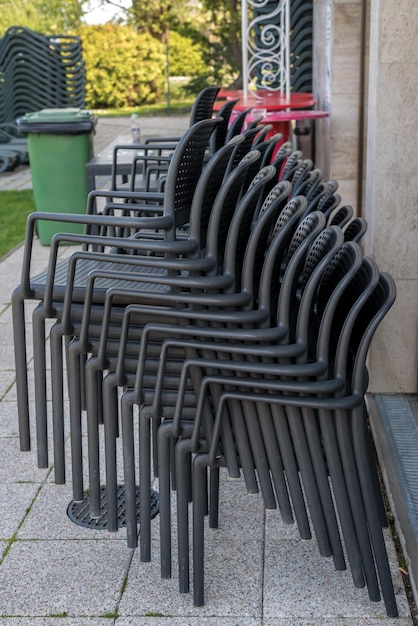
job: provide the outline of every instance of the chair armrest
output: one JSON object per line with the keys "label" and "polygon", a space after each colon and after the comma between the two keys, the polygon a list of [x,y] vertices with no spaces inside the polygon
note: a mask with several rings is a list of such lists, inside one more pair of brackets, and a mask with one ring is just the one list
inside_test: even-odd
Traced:
{"label": "chair armrest", "polygon": [[88,194],[87,201],[86,212],[88,215],[92,215],[96,214],[95,204],[96,198],[108,198],[111,200],[115,199],[131,200],[139,204],[142,200],[143,203],[150,202],[163,204],[164,200],[164,194],[160,192],[155,192],[124,190],[93,190]]}
{"label": "chair armrest", "polygon": [[[26,228],[21,278],[21,287],[24,298],[31,298],[33,294],[30,281],[30,274],[35,226],[38,221],[50,221],[100,227],[116,227],[138,229],[142,228],[161,229],[170,229],[173,225],[172,217],[166,216],[147,217],[137,218],[75,214],[53,213],[33,212],[28,216]],[[122,246],[121,238],[112,238],[90,235],[58,233],[51,239],[50,262],[51,271],[54,271],[57,259],[59,244],[65,242],[101,246]],[[133,240],[131,246],[135,248],[140,245]],[[124,247],[129,240],[125,239]]]}

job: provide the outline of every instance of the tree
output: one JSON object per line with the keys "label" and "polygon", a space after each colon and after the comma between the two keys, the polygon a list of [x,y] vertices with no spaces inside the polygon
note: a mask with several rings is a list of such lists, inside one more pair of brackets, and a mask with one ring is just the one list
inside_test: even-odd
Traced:
{"label": "tree", "polygon": [[229,82],[234,81],[234,87],[241,86],[241,73],[242,61],[241,38],[241,0],[202,0],[204,7],[209,15],[210,32],[211,52],[210,53],[214,63],[214,71],[225,81]]}
{"label": "tree", "polygon": [[83,14],[83,10],[86,5],[86,0],[21,0],[18,2],[15,0],[0,0],[0,32],[1,36],[10,26],[22,26],[43,34],[64,34],[78,25]]}
{"label": "tree", "polygon": [[86,106],[91,108],[124,107],[134,107],[145,103],[152,104],[159,101],[164,96],[165,80],[165,57],[164,46],[147,34],[139,34],[131,26],[108,23],[103,25],[92,26],[82,25],[75,32],[81,39],[86,71],[86,89],[85,94]]}

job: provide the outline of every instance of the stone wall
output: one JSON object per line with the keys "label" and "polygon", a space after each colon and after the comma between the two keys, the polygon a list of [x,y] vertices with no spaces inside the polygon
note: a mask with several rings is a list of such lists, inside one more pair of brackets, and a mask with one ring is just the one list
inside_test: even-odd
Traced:
{"label": "stone wall", "polygon": [[316,164],[323,166],[328,176],[338,180],[343,204],[352,204],[358,214],[364,214],[369,224],[365,245],[367,253],[373,255],[382,271],[388,271],[395,279],[398,292],[397,301],[376,334],[369,356],[370,391],[382,393],[417,393],[418,331],[418,150],[418,50],[416,43],[418,36],[418,3],[407,0],[343,0],[317,0],[314,4],[314,89],[320,107],[329,106],[330,118],[317,125]]}
{"label": "stone wall", "polygon": [[360,100],[362,92],[361,56],[362,46],[361,13],[362,0],[317,0],[314,5],[314,91],[318,101],[318,108],[330,108],[330,118],[317,123],[316,161],[330,177],[338,180],[343,203],[352,205],[357,215],[361,212],[361,177],[358,172],[361,165],[360,121],[361,111]]}
{"label": "stone wall", "polygon": [[418,321],[418,82],[418,49],[416,45],[418,34],[418,3],[407,0],[371,0],[370,17],[370,57],[366,184],[365,191],[366,217],[369,223],[369,230],[366,241],[368,250],[376,259],[381,269],[389,272],[396,281],[398,294],[396,303],[379,330],[370,352],[371,390],[383,393],[415,393],[417,389]]}

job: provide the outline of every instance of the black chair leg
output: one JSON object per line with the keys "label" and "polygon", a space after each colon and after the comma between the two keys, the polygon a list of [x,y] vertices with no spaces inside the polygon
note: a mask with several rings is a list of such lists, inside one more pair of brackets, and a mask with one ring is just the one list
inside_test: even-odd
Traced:
{"label": "black chair leg", "polygon": [[194,607],[204,606],[204,522],[206,502],[205,491],[202,487],[206,479],[207,457],[206,453],[198,453],[193,460],[193,591]]}
{"label": "black chair leg", "polygon": [[13,292],[11,301],[12,307],[14,345],[18,413],[19,433],[20,451],[28,451],[31,449],[30,436],[30,425],[29,406],[28,389],[27,366],[26,338],[25,323],[25,313],[24,300],[19,286]]}
{"label": "black chair leg", "polygon": [[132,391],[123,393],[121,400],[121,420],[122,438],[125,494],[126,520],[127,540],[128,548],[136,548],[138,544],[137,523],[136,498],[135,457],[134,433],[133,420],[133,408],[132,403],[133,395]]}
{"label": "black chair leg", "polygon": [[81,415],[80,386],[80,370],[79,365],[80,361],[79,344],[77,341],[73,341],[68,345],[67,354],[68,388],[69,392],[70,416],[70,431],[71,449],[72,471],[73,501],[80,502],[84,499],[83,487],[84,483],[83,470],[83,458],[82,451],[83,445],[82,438]]}
{"label": "black chair leg", "polygon": [[51,368],[51,391],[52,403],[54,468],[55,484],[65,484],[65,445],[64,422],[64,413],[63,362],[62,339],[61,326],[60,322],[56,322],[52,327],[50,332]]}
{"label": "black chair leg", "polygon": [[148,562],[151,558],[151,460],[151,421],[149,415],[144,410],[140,410],[139,421],[139,458],[140,494],[140,557],[142,562]]}
{"label": "black chair leg", "polygon": [[[117,490],[117,463],[116,444],[118,429],[118,417],[117,388],[114,374],[112,373],[106,376],[102,384],[102,395],[101,409],[103,418],[105,442],[105,464],[106,486],[107,512],[107,530],[115,533],[118,529],[118,513]],[[96,359],[93,356],[91,360]]]}
{"label": "black chair leg", "polygon": [[39,304],[34,310],[32,315],[33,327],[34,372],[35,386],[36,435],[37,445],[38,466],[43,468],[48,467],[48,439],[47,416],[46,361],[45,334],[45,318],[42,304]]}

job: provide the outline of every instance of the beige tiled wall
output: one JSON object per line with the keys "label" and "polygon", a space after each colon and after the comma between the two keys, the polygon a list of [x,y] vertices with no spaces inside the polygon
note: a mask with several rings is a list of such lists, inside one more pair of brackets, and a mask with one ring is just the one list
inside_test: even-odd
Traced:
{"label": "beige tiled wall", "polygon": [[368,126],[369,130],[366,187],[366,216],[371,226],[367,239],[367,248],[376,259],[381,269],[389,272],[396,281],[398,293],[397,300],[372,346],[370,354],[371,388],[376,391],[415,393],[417,388],[418,319],[418,91],[416,78],[418,74],[418,50],[416,44],[418,33],[418,3],[407,0],[371,0],[370,88],[374,90],[370,95]]}
{"label": "beige tiled wall", "polygon": [[322,153],[330,151],[329,177],[338,180],[343,203],[352,205],[356,212],[361,212],[358,199],[359,189],[358,185],[359,159],[359,121],[360,109],[359,105],[361,74],[361,0],[316,0],[315,5],[314,22],[315,52],[315,90],[320,106],[323,102],[325,85],[324,64],[322,57],[325,47],[325,13],[330,8],[332,19],[331,95],[331,117],[329,121],[322,124],[322,128],[318,128],[317,141],[317,161],[322,164]]}
{"label": "beige tiled wall", "polygon": [[[375,392],[400,393],[417,393],[418,333],[418,79],[418,3],[407,0],[366,0],[366,13],[371,18],[366,30],[366,45],[362,52],[361,39],[362,0],[314,0],[315,91],[320,107],[326,82],[324,58],[325,12],[331,7],[332,27],[331,90],[330,95],[331,117],[318,126],[316,161],[329,166],[329,176],[338,179],[343,203],[350,204],[367,218],[369,225],[366,241],[366,251],[375,257],[381,270],[389,272],[395,280],[398,292],[396,303],[377,333],[369,354],[370,390]],[[361,55],[367,60],[365,91],[361,100]],[[361,137],[360,113],[363,105],[365,110],[364,137]]]}

